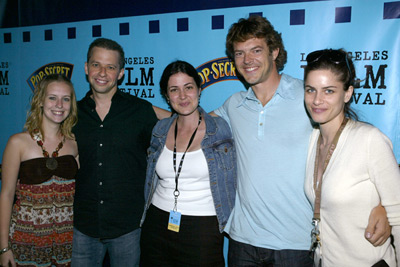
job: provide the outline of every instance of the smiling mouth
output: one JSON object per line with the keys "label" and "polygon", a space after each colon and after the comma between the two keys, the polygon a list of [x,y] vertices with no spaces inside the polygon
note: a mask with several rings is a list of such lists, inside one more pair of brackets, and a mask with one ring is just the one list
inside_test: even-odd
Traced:
{"label": "smiling mouth", "polygon": [[245,68],[243,69],[247,72],[251,72],[257,69],[257,67],[252,67],[250,68]]}
{"label": "smiling mouth", "polygon": [[185,107],[189,105],[189,103],[187,102],[183,103],[178,104],[183,107]]}
{"label": "smiling mouth", "polygon": [[326,111],[326,109],[318,108],[312,108],[312,111],[315,113],[324,113],[322,112]]}
{"label": "smiling mouth", "polygon": [[100,84],[105,84],[108,82],[104,80],[95,79],[96,82]]}

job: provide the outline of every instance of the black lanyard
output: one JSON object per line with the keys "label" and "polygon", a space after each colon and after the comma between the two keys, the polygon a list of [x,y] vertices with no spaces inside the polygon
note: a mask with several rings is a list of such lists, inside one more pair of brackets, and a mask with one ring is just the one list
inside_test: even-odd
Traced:
{"label": "black lanyard", "polygon": [[176,170],[176,140],[178,132],[177,122],[178,124],[178,117],[175,126],[174,146],[173,157],[173,165],[175,173],[175,180],[176,186],[174,192],[173,192],[175,200],[174,207],[174,211],[177,211],[177,200],[180,193],[178,189],[178,179],[180,175],[184,159],[187,151],[191,145],[194,139],[200,124],[202,120],[202,117],[200,113],[199,115],[199,119],[198,124],[190,139],[187,147],[183,154],[179,164],[178,170]]}

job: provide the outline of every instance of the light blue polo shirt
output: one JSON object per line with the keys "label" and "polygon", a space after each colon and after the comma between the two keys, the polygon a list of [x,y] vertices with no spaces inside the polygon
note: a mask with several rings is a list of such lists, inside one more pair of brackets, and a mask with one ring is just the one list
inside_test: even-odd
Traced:
{"label": "light blue polo shirt", "polygon": [[272,99],[264,106],[256,97],[252,89],[234,94],[227,99],[223,106],[215,110],[216,114],[224,118],[230,124],[237,149],[238,169],[238,186],[235,205],[225,230],[234,240],[258,247],[280,250],[289,249],[308,250],[310,245],[311,220],[313,215],[312,208],[304,192],[304,185],[307,150],[312,127],[304,106],[304,90],[302,81],[283,74],[279,85]]}

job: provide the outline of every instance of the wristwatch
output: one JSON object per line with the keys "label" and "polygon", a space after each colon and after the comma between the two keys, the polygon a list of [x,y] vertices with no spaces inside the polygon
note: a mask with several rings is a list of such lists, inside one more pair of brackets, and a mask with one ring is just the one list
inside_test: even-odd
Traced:
{"label": "wristwatch", "polygon": [[6,247],[0,250],[0,255],[1,255],[10,250],[10,247]]}

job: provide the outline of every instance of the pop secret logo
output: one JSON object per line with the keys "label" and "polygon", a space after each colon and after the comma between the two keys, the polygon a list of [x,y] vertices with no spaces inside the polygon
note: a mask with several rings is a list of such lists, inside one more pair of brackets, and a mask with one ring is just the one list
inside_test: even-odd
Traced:
{"label": "pop secret logo", "polygon": [[41,67],[31,74],[27,80],[27,82],[33,92],[37,85],[45,76],[52,74],[61,74],[65,76],[70,79],[71,79],[74,65],[69,63],[61,62],[55,62],[47,64]]}
{"label": "pop secret logo", "polygon": [[207,87],[215,83],[227,80],[238,80],[233,62],[227,57],[223,57],[209,61],[197,67],[196,69],[198,73],[202,80],[201,86],[203,91]]}

